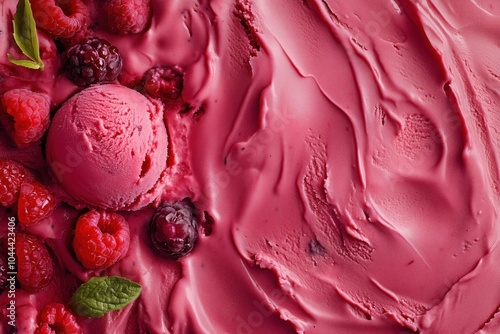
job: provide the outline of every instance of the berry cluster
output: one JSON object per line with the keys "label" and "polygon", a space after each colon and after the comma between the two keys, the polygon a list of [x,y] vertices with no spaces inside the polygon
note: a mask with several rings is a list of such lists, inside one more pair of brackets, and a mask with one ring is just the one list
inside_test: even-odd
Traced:
{"label": "berry cluster", "polygon": [[36,181],[33,175],[22,165],[14,161],[0,158],[0,204],[6,207],[10,207],[17,203],[18,217],[20,225],[25,227],[34,225],[51,214],[56,205],[56,200],[53,194],[47,187]]}
{"label": "berry cluster", "polygon": [[[85,3],[89,1],[83,0],[30,0],[34,17],[38,27],[43,29],[55,38],[70,39],[82,31],[88,30],[91,16]],[[104,0],[103,7],[108,29],[110,32],[122,35],[135,34],[143,32],[147,29],[152,15],[150,0]]]}
{"label": "berry cluster", "polygon": [[[0,204],[7,207],[11,207],[17,203],[19,224],[23,227],[34,225],[51,214],[55,206],[55,197],[47,188],[35,180],[33,175],[22,165],[12,160],[0,159]],[[22,288],[29,291],[39,291],[49,284],[53,275],[53,261],[43,241],[33,235],[18,231],[15,242],[15,252],[18,275],[17,279]],[[0,263],[6,267],[6,245],[3,239],[0,243]],[[6,283],[5,278],[0,275],[0,289],[4,288]]]}
{"label": "berry cluster", "polygon": [[[81,87],[110,82],[118,79],[124,65],[118,48],[106,40],[95,36],[94,27],[103,27],[112,33],[120,35],[138,34],[147,30],[153,16],[150,0],[102,0],[102,17],[96,14],[97,3],[86,0],[30,0],[37,27],[57,43],[51,45],[61,53],[61,58],[54,57],[55,61],[63,60],[62,70],[71,81]],[[39,175],[35,175],[27,168],[16,161],[0,158],[0,205],[17,210],[18,223],[16,236],[15,260],[17,267],[17,285],[29,292],[38,292],[51,284],[54,274],[54,262],[51,251],[41,237],[31,234],[30,228],[51,215],[57,203],[55,196],[49,188],[39,182]],[[72,245],[77,259],[86,269],[99,270],[108,268],[124,258],[128,251],[130,243],[130,228],[124,217],[118,213],[102,211],[92,209],[79,217],[76,223]],[[40,143],[49,126],[51,101],[49,95],[22,88],[6,91],[0,98],[0,121],[15,145],[21,148]],[[193,203],[188,198],[181,201],[164,203],[157,209],[149,225],[150,239],[155,250],[165,257],[177,259],[190,253],[196,244],[199,224]],[[157,66],[146,71],[142,77],[134,77],[136,88],[149,97],[166,102],[173,101],[177,104],[181,99],[184,78],[182,70],[174,66]],[[34,334],[63,333],[79,334],[83,332],[74,315],[65,305],[58,303],[49,303],[38,313],[38,327]],[[7,266],[4,240],[0,240],[0,266]],[[7,287],[7,277],[0,271],[0,292]],[[99,20],[106,18],[106,28]],[[96,22],[90,21],[99,16]]]}

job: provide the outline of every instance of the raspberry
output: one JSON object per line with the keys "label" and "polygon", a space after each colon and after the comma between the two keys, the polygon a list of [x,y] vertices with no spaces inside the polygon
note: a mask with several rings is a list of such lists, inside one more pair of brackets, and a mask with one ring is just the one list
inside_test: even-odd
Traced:
{"label": "raspberry", "polygon": [[18,201],[21,185],[23,181],[31,178],[31,174],[20,164],[12,160],[2,159],[0,157],[0,204],[6,207],[10,207]]}
{"label": "raspberry", "polygon": [[35,180],[29,180],[21,184],[18,203],[18,214],[19,224],[22,226],[30,226],[34,225],[44,218],[48,217],[52,213],[56,203],[55,197],[49,189]]}
{"label": "raspberry", "polygon": [[16,250],[15,248],[18,269],[17,278],[22,288],[29,291],[38,291],[47,286],[51,281],[53,274],[53,261],[45,245],[38,237],[20,232],[16,234]]}
{"label": "raspberry", "polygon": [[78,32],[86,28],[89,20],[89,13],[85,4],[80,0],[30,0],[33,13],[37,26],[45,30],[54,37],[66,38],[70,38]]}
{"label": "raspberry", "polygon": [[130,235],[129,226],[124,217],[117,213],[110,213],[103,211],[92,210],[79,217],[76,226],[73,244],[74,250],[79,261],[88,269],[104,269],[109,267],[124,257],[128,250],[130,242]]}
{"label": "raspberry", "polygon": [[108,28],[111,32],[123,35],[136,34],[144,31],[148,25],[151,15],[150,0],[107,0],[105,7],[106,14],[107,16]]}
{"label": "raspberry", "polygon": [[63,304],[57,303],[51,303],[44,306],[39,317],[39,327],[35,330],[34,334],[80,334],[84,332],[77,322],[74,315]]}
{"label": "raspberry", "polygon": [[95,37],[87,37],[67,50],[64,69],[69,79],[73,81],[76,85],[83,87],[98,83],[112,81],[116,79],[122,70],[123,65],[121,56],[117,48],[113,46],[106,40]]}
{"label": "raspberry", "polygon": [[50,106],[48,96],[44,94],[38,93],[25,89],[12,89],[4,94],[1,100],[4,111],[1,116],[1,120],[7,132],[14,142],[19,147],[25,147],[39,140],[43,136],[49,125]]}
{"label": "raspberry", "polygon": [[180,97],[183,87],[183,74],[179,67],[176,66],[172,67],[165,67],[160,66],[149,69],[144,75],[142,81],[142,87],[145,94],[151,97],[160,99],[163,101],[174,100]]}
{"label": "raspberry", "polygon": [[166,257],[176,259],[184,256],[191,252],[196,242],[198,234],[198,224],[194,210],[194,206],[189,199],[185,199],[177,202],[166,202],[157,208],[152,220],[149,225],[150,238],[155,249],[161,254]]}

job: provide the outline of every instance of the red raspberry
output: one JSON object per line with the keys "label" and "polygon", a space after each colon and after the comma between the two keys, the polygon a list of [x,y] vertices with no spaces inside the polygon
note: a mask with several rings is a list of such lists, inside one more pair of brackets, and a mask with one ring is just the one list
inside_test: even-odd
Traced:
{"label": "red raspberry", "polygon": [[25,89],[12,89],[4,94],[1,100],[4,111],[1,116],[1,120],[7,132],[18,147],[24,147],[39,140],[43,136],[49,125],[50,106],[48,96],[44,94],[38,93]]}
{"label": "red raspberry", "polygon": [[183,200],[175,202],[166,202],[158,207],[149,225],[150,239],[157,252],[166,257],[176,259],[184,256],[191,252],[196,242],[198,235],[198,224],[195,213],[193,203],[187,198]]}
{"label": "red raspberry", "polygon": [[89,20],[89,13],[85,4],[80,0],[31,0],[33,15],[38,26],[48,32],[54,37],[66,38],[70,38],[78,32],[86,28]]}
{"label": "red raspberry", "polygon": [[22,288],[29,291],[38,291],[47,286],[51,281],[53,274],[53,261],[45,245],[38,237],[24,233],[18,232],[16,235],[16,252],[18,272],[17,273],[17,278]]}
{"label": "red raspberry", "polygon": [[73,244],[74,250],[79,261],[88,269],[104,269],[109,267],[124,257],[128,250],[130,242],[130,235],[129,226],[124,217],[117,213],[110,213],[103,211],[92,210],[79,217],[76,226]]}
{"label": "red raspberry", "polygon": [[35,330],[34,334],[80,334],[84,332],[77,322],[75,316],[63,304],[57,303],[51,303],[44,306],[39,317],[39,327]]}
{"label": "red raspberry", "polygon": [[19,197],[20,190],[22,182],[32,177],[30,173],[19,163],[12,160],[2,159],[0,157],[0,204],[6,207],[9,207],[16,203]]}
{"label": "red raspberry", "polygon": [[151,14],[150,0],[107,0],[105,9],[107,17],[108,28],[111,32],[123,35],[140,33],[145,30],[150,20]]}
{"label": "red raspberry", "polygon": [[49,189],[35,180],[29,180],[21,184],[18,203],[18,214],[19,224],[22,226],[30,226],[34,225],[44,218],[48,217],[52,213],[56,203],[55,197]]}
{"label": "red raspberry", "polygon": [[117,48],[113,46],[106,40],[95,37],[87,37],[79,43],[71,47],[66,54],[66,60],[64,65],[64,69],[69,79],[79,86],[87,86],[98,83],[112,81],[116,79],[122,70],[123,65],[121,56]]}
{"label": "red raspberry", "polygon": [[142,87],[145,94],[151,97],[160,99],[161,101],[174,100],[180,97],[183,87],[183,74],[180,68],[175,66],[173,67],[165,67],[160,66],[149,69],[144,75],[142,81]]}

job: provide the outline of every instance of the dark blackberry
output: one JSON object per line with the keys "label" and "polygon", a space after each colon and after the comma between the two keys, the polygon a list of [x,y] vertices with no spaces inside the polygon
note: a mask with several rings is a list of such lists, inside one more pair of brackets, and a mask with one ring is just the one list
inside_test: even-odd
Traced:
{"label": "dark blackberry", "polygon": [[189,198],[184,200],[175,202],[166,202],[158,207],[149,226],[149,233],[151,241],[154,247],[160,254],[169,258],[177,259],[186,255],[191,252],[196,242],[198,234],[198,224],[193,205]]}
{"label": "dark blackberry", "polygon": [[118,49],[107,41],[96,37],[88,37],[73,46],[67,51],[64,69],[69,79],[77,85],[82,87],[97,83],[113,81],[117,78],[121,71],[123,66],[121,57]]}
{"label": "dark blackberry", "polygon": [[157,66],[159,67],[154,67],[146,71],[143,76],[141,84],[145,94],[151,97],[159,99],[163,101],[174,100],[181,96],[183,85],[183,74],[180,68],[175,66],[171,67]]}

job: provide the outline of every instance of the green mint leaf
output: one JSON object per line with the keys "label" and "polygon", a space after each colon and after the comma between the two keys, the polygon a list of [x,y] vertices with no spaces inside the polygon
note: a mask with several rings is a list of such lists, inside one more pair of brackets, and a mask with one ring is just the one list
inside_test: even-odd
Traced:
{"label": "green mint leaf", "polygon": [[31,60],[19,59],[14,59],[9,53],[7,56],[10,61],[11,62],[16,65],[25,67],[33,69],[40,69],[40,64]]}
{"label": "green mint leaf", "polygon": [[[13,25],[14,29],[14,40],[23,53],[25,55],[33,61],[31,62],[38,64],[38,68],[43,70],[44,66],[43,62],[40,57],[39,45],[36,27],[36,25],[29,0],[19,0],[16,8],[16,12],[14,15]],[[10,61],[17,65],[34,68],[31,63],[22,62],[20,63],[12,62],[13,58],[9,57]]]}
{"label": "green mint leaf", "polygon": [[90,279],[79,287],[75,293],[70,303],[71,308],[78,314],[88,317],[100,317],[111,311],[118,310],[126,306],[138,297],[141,291],[141,286],[136,283],[119,276],[106,276],[102,277],[95,277]]}

